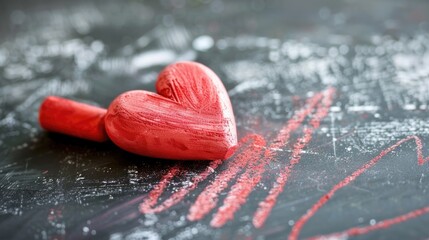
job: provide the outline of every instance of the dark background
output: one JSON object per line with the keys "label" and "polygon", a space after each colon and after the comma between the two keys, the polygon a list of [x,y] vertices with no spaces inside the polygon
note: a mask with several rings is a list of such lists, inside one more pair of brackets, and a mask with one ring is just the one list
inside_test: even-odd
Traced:
{"label": "dark background", "polygon": [[[424,156],[429,142],[429,3],[425,1],[364,0],[282,1],[220,1],[216,0],[168,1],[3,1],[0,8],[0,239],[70,239],[74,238],[127,239],[284,239],[297,219],[335,184],[396,141],[410,135],[422,137]],[[234,220],[220,229],[210,228],[211,214],[200,222],[188,222],[185,217],[193,201],[215,175],[228,168],[228,160],[171,210],[154,215],[131,214],[138,212],[134,199],[143,199],[171,166],[178,164],[186,169],[170,183],[164,198],[187,183],[207,166],[208,162],[179,162],[151,159],[126,153],[110,143],[98,144],[42,131],[37,122],[38,107],[46,95],[58,95],[106,107],[118,94],[131,89],[153,90],[158,72],[168,64],[179,60],[191,60],[203,63],[219,74],[229,92],[236,116],[239,138],[248,133],[258,133],[268,138],[274,136],[295,110],[293,103],[297,98],[304,99],[310,94],[334,86],[337,92],[331,111],[313,137],[264,227],[256,230],[250,221],[260,199],[266,195],[280,167],[289,162],[290,152],[279,154],[269,172],[249,197],[248,202],[237,212]],[[355,226],[363,226],[429,205],[429,184],[427,165],[417,166],[415,144],[411,141],[402,145],[347,187],[338,192],[304,227],[301,238],[336,232]],[[357,237],[357,239],[421,239],[429,237],[429,216],[424,215],[404,223]]]}

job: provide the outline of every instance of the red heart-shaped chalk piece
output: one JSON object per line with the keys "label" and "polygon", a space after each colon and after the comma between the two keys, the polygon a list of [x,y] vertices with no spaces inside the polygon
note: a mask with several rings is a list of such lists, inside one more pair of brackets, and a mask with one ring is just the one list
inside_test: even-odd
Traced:
{"label": "red heart-shaped chalk piece", "polygon": [[185,160],[210,160],[225,159],[232,155],[237,144],[237,137],[235,121],[229,97],[221,81],[215,73],[204,65],[193,62],[179,62],[168,66],[161,72],[157,80],[156,87],[157,93],[140,90],[131,91],[121,94],[112,102],[104,115],[105,110],[64,99],[55,97],[48,97],[42,104],[39,117],[40,123],[45,129],[92,140],[101,141],[105,140],[105,132],[114,143],[123,149],[136,154],[158,158]]}
{"label": "red heart-shaped chalk piece", "polygon": [[228,157],[237,143],[236,126],[231,104],[227,93],[221,81],[214,72],[202,64],[191,62],[179,62],[166,67],[160,74],[157,80],[156,89],[158,94],[141,90],[127,92],[117,97],[111,104],[105,117],[105,124],[108,135],[115,144],[126,150],[137,154],[159,158],[201,160],[224,159]]}

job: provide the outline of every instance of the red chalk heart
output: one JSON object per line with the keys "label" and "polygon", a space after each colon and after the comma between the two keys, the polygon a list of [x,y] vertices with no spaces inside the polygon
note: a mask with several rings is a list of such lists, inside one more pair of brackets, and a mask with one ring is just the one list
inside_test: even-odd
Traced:
{"label": "red chalk heart", "polygon": [[123,149],[137,154],[159,158],[199,160],[225,159],[232,154],[237,143],[236,125],[229,97],[222,83],[215,73],[204,65],[192,62],[180,62],[166,67],[160,74],[157,80],[156,89],[158,94],[141,90],[127,92],[117,97],[110,106],[105,117],[105,124],[108,135],[113,142]]}

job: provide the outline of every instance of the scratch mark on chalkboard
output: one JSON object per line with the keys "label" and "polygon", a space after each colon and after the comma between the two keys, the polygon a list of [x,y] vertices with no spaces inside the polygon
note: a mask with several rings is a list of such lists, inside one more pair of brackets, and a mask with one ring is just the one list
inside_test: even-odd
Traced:
{"label": "scratch mark on chalkboard", "polygon": [[[414,139],[416,146],[416,150],[418,161],[418,165],[422,165],[429,160],[429,157],[423,157],[422,148],[422,142],[419,137],[412,135],[400,140],[391,146],[380,152],[381,153],[363,165],[358,169],[338,183],[327,193],[320,198],[295,224],[292,229],[288,239],[293,240],[298,239],[300,232],[309,219],[313,217],[318,211],[322,207],[334,196],[337,191],[345,187],[355,180],[358,177],[376,164],[388,154],[406,142]],[[365,234],[377,230],[387,228],[393,225],[401,223],[429,212],[429,206],[409,212],[399,216],[381,221],[373,225],[358,227],[354,227],[338,233],[317,236],[311,239],[326,239],[331,237],[350,236],[355,236]]]}
{"label": "scratch mark on chalkboard", "polygon": [[[392,226],[409,220],[420,216],[429,212],[429,206],[412,211],[402,215],[392,218],[381,221],[373,225],[366,226],[362,227],[357,227],[351,228],[342,232],[337,233],[328,235],[321,236],[317,236],[309,239],[320,240],[335,237],[354,236],[366,234],[372,231],[388,228]],[[292,239],[294,238],[289,238]]]}

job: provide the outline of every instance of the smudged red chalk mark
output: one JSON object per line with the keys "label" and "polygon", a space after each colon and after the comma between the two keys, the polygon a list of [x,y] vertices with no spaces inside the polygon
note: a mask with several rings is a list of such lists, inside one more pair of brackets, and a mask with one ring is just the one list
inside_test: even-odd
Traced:
{"label": "smudged red chalk mark", "polygon": [[382,229],[386,229],[392,226],[409,220],[420,216],[429,212],[429,206],[412,211],[402,215],[392,218],[381,221],[374,225],[359,227],[354,227],[349,229],[342,232],[326,235],[322,235],[310,238],[310,239],[314,240],[331,239],[337,238],[343,236],[354,236],[366,234],[373,231]]}
{"label": "smudged red chalk mark", "polygon": [[[248,163],[246,170],[238,179],[236,183],[232,187],[223,204],[218,210],[211,221],[211,227],[221,227],[228,221],[233,219],[235,213],[242,205],[246,203],[247,197],[257,184],[261,181],[262,175],[265,169],[265,161],[259,161],[263,148],[266,144],[265,140],[262,136],[254,135],[254,141],[243,153],[243,157],[246,163]],[[195,219],[195,216],[201,218],[211,210],[207,208],[203,202],[205,200],[200,200],[199,205],[194,205],[190,212],[190,217],[188,214],[188,219]],[[219,192],[217,192],[216,201],[212,200],[210,208],[213,208],[216,204]]]}
{"label": "smudged red chalk mark", "polygon": [[254,160],[255,152],[259,152],[261,148],[265,146],[265,141],[261,135],[255,134],[249,134],[240,140],[239,144],[239,148],[240,148],[247,143],[251,142],[248,146],[231,161],[228,167],[228,169],[218,174],[215,178],[212,184],[208,185],[198,197],[195,202],[190,208],[187,218],[192,221],[200,220],[214,208],[216,207],[218,200],[218,196],[224,189],[228,187],[229,181],[237,176],[237,174],[245,168],[250,160]]}
{"label": "smudged red chalk mark", "polygon": [[167,187],[171,180],[173,178],[178,174],[180,170],[178,166],[173,166],[173,167],[169,169],[167,173],[163,176],[161,180],[158,184],[154,186],[154,189],[150,192],[148,197],[141,203],[139,207],[141,212],[144,213],[149,213],[156,204],[157,203],[160,196],[164,191],[166,187]]}
{"label": "smudged red chalk mark", "polygon": [[[250,157],[249,164],[244,173],[240,176],[235,184],[231,188],[231,190],[225,199],[222,206],[218,209],[211,222],[211,226],[216,227],[221,227],[227,222],[233,219],[235,212],[241,208],[246,202],[248,197],[258,183],[262,180],[262,176],[265,171],[265,167],[273,158],[275,156],[276,150],[287,144],[292,132],[297,130],[297,129],[311,112],[314,111],[315,107],[324,95],[322,93],[318,93],[307,100],[305,106],[300,110],[296,112],[280,131],[276,138],[265,151],[263,158],[259,158],[261,149],[254,149],[254,153]],[[260,139],[260,145],[265,146],[265,139]],[[197,209],[194,209],[194,212],[201,212]],[[205,205],[201,202],[201,206]]]}
{"label": "smudged red chalk mark", "polygon": [[[285,168],[279,175],[274,183],[265,200],[259,203],[259,206],[254,215],[253,220],[253,225],[258,228],[262,227],[272,210],[276,203],[278,197],[282,191],[288,180],[292,170],[294,166],[300,162],[301,158],[302,151],[307,145],[311,141],[313,132],[318,128],[319,128],[321,120],[327,116],[329,109],[332,103],[335,92],[335,88],[329,88],[323,92],[323,98],[322,102],[318,104],[316,112],[310,120],[311,127],[304,130],[304,135],[300,138],[297,141],[294,145],[290,162]],[[284,136],[288,133],[285,131]]]}
{"label": "smudged red chalk mark", "polygon": [[[384,150],[377,156],[366,163],[353,173],[346,177],[332,188],[328,193],[323,196],[295,223],[289,236],[290,240],[298,239],[300,232],[309,219],[315,215],[321,207],[323,207],[334,195],[337,191],[353,182],[358,177],[379,162],[386,155],[400,146],[404,143],[410,140],[415,140],[418,160],[418,164],[422,165],[429,160],[429,157],[423,158],[421,139],[416,136],[409,136],[401,140]],[[390,226],[404,222],[429,212],[429,206],[415,210],[399,216],[381,221],[374,225],[361,227],[354,227],[341,232],[328,235],[318,236],[314,237],[317,239],[325,238],[331,236],[345,236],[343,235],[353,236],[365,234],[372,231],[390,227]]]}
{"label": "smudged red chalk mark", "polygon": [[[163,178],[159,184],[155,186],[154,190],[151,191],[148,198],[144,202],[140,204],[139,208],[141,213],[145,214],[148,213],[156,213],[161,212],[173,206],[182,200],[186,195],[197,187],[199,183],[207,178],[222,162],[220,159],[215,161],[211,161],[209,165],[203,172],[192,178],[192,184],[186,187],[181,188],[180,190],[174,193],[167,199],[156,207],[153,206],[158,202],[159,197],[165,189],[172,177],[170,178],[167,173]],[[176,171],[173,175],[173,178],[177,173]]]}
{"label": "smudged red chalk mark", "polygon": [[309,98],[306,102],[306,106],[289,120],[279,132],[276,138],[270,146],[265,153],[265,157],[272,158],[274,151],[271,149],[278,149],[286,145],[289,140],[291,133],[297,129],[301,125],[304,120],[314,109],[317,103],[322,99],[323,95],[322,93],[316,93],[313,97]]}

